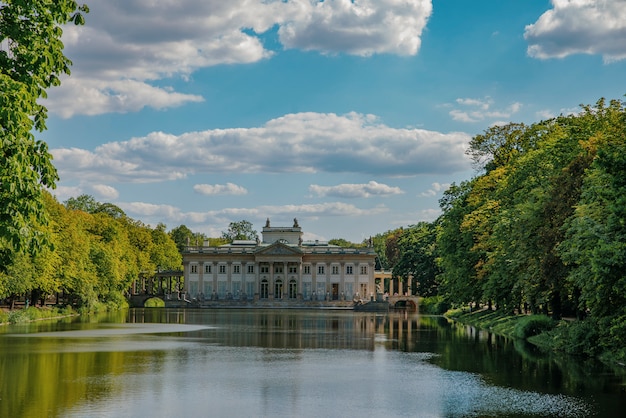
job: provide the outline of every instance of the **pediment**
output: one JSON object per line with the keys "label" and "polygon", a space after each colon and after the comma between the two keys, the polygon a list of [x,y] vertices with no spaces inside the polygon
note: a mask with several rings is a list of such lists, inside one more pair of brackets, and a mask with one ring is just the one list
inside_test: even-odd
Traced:
{"label": "pediment", "polygon": [[289,255],[300,256],[303,254],[302,251],[297,248],[294,248],[279,242],[277,242],[267,247],[261,249],[256,252],[257,255]]}

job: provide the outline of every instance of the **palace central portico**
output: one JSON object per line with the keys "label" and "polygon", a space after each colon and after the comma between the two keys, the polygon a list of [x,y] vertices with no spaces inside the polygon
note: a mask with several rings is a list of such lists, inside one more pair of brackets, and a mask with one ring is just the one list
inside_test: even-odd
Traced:
{"label": "palace central portico", "polygon": [[276,303],[291,301],[351,301],[355,299],[368,300],[376,294],[374,275],[376,253],[373,248],[344,248],[319,241],[302,241],[303,232],[295,218],[292,226],[271,227],[269,218],[262,230],[262,239],[258,241],[237,241],[217,247],[203,246],[189,246],[183,253],[184,277],[184,290],[189,300],[204,301],[271,301]]}

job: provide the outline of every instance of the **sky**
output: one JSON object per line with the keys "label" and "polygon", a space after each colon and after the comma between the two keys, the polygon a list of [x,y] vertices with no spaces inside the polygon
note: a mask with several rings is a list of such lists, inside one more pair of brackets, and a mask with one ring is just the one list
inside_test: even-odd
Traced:
{"label": "sky", "polygon": [[626,0],[140,0],[91,0],[85,26],[65,26],[63,37],[66,55],[73,61],[72,73],[41,102],[49,109],[48,130],[37,137],[47,142],[60,178],[53,193],[60,202],[84,194],[118,206],[130,217],[153,226],[163,222],[169,230],[181,225],[216,238],[233,222],[248,220],[260,232],[268,217],[273,226],[291,226],[296,217],[307,239],[343,238],[355,243],[392,229],[434,220],[441,214],[438,201],[448,186],[477,176],[465,152],[471,139],[493,125],[514,122],[532,123],[559,115],[579,112],[581,104],[594,104],[599,98],[622,99],[626,91]]}

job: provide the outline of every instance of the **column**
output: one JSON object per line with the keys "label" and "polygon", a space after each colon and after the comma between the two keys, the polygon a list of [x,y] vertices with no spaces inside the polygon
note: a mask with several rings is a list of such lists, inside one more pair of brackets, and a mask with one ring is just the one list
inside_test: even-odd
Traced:
{"label": "column", "polygon": [[317,300],[317,285],[316,281],[317,277],[317,263],[311,263],[311,267],[312,271],[311,273],[312,279],[311,284],[312,290],[311,288],[312,295],[311,294],[312,300]]}
{"label": "column", "polygon": [[203,281],[204,269],[204,263],[200,261],[198,263],[198,285],[199,289],[198,290],[200,294],[199,297],[200,300],[204,299],[207,295],[204,295],[204,285]]}
{"label": "column", "polygon": [[[346,300],[344,299],[350,296],[346,294],[345,289],[345,262],[340,262],[340,283],[339,288],[340,286],[339,293],[340,291],[339,299],[342,300]],[[343,293],[343,299],[341,296]]]}
{"label": "column", "polygon": [[213,289],[213,293],[211,296],[212,299],[216,299],[217,295],[217,289],[218,291],[217,282],[218,266],[218,262],[213,260],[211,270],[213,284],[212,289]]}
{"label": "column", "polygon": [[274,299],[274,264],[273,262],[269,262],[269,274],[268,293],[268,297],[270,300]]}
{"label": "column", "polygon": [[289,277],[288,268],[288,264],[285,260],[285,262],[283,262],[283,272],[284,276],[283,282],[282,293],[281,298],[286,299],[288,298]]}
{"label": "column", "polygon": [[235,296],[233,295],[232,290],[232,275],[231,277],[232,271],[232,261],[228,261],[227,264],[227,272],[226,270],[227,276],[227,299],[229,294],[230,294],[231,298]]}
{"label": "column", "polygon": [[303,289],[302,272],[303,266],[302,259],[300,259],[300,260],[297,267],[297,298],[302,301]]}

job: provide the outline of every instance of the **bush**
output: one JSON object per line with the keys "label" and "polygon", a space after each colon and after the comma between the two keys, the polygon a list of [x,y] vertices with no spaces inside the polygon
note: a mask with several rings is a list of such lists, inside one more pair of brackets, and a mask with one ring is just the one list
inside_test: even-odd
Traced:
{"label": "bush", "polygon": [[145,303],[144,302],[144,307],[165,307],[165,302],[161,299],[156,297],[152,297],[152,298],[147,299]]}
{"label": "bush", "polygon": [[449,303],[448,303],[440,296],[434,296],[432,297],[421,298],[419,304],[419,310],[421,314],[441,315],[447,312],[450,307]]}
{"label": "bush", "polygon": [[529,315],[531,316],[521,317],[517,322],[514,329],[514,336],[518,338],[525,339],[529,337],[537,335],[543,332],[548,331],[554,328],[556,324],[554,320],[547,316],[541,315]]}

